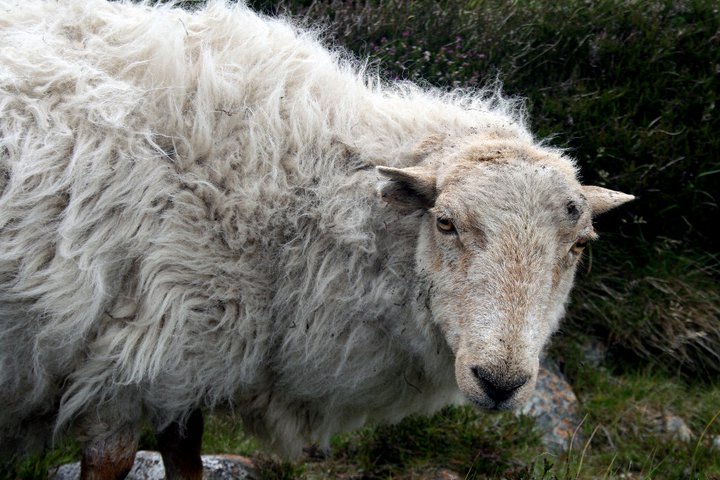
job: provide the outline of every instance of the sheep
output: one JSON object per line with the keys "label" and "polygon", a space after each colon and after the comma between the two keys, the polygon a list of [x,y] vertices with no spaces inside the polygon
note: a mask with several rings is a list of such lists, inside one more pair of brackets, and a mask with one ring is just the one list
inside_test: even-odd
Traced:
{"label": "sheep", "polygon": [[8,456],[43,445],[64,434],[83,441],[82,478],[123,478],[132,465],[142,420],[153,424],[169,478],[200,478],[201,408],[230,407],[240,414],[246,427],[278,452],[296,456],[305,441],[326,445],[332,434],[374,422],[395,422],[412,413],[430,413],[446,405],[467,402],[485,410],[505,410],[521,406],[534,389],[540,355],[564,313],[575,270],[585,244],[596,237],[591,218],[634,198],[605,188],[581,185],[572,158],[532,137],[521,101],[505,97],[497,87],[468,91],[443,91],[401,82],[386,83],[343,52],[325,47],[317,34],[287,20],[260,16],[244,6],[214,0],[197,10],[100,0],[0,0],[0,405],[0,449]]}

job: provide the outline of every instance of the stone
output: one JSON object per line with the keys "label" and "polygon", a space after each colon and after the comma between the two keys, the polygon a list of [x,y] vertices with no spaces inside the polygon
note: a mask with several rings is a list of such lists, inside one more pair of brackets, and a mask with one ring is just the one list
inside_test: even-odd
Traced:
{"label": "stone", "polygon": [[663,415],[664,429],[671,439],[678,440],[684,442],[690,442],[695,436],[683,419],[671,413],[666,413]]}
{"label": "stone", "polygon": [[421,474],[417,478],[420,480],[461,480],[465,478],[465,477],[451,470],[444,468],[438,468],[426,473]]}
{"label": "stone", "polygon": [[597,368],[604,364],[607,353],[607,346],[599,340],[588,340],[588,341],[581,345],[580,349],[583,356],[585,364],[592,367]]}
{"label": "stone", "polygon": [[527,403],[521,408],[516,410],[516,414],[522,414],[535,418],[537,429],[541,432],[543,444],[552,452],[563,452],[571,447],[578,448],[585,443],[579,428],[582,421],[579,415],[579,402],[570,385],[556,366],[552,361],[546,359],[541,362],[535,391]]}
{"label": "stone", "polygon": [[[245,457],[237,455],[203,455],[202,459],[203,463],[203,480],[259,480],[252,461]],[[165,473],[161,457],[158,452],[146,451],[138,451],[133,467],[125,480],[165,480]],[[70,463],[50,470],[48,476],[50,480],[78,480],[80,476],[80,462]]]}

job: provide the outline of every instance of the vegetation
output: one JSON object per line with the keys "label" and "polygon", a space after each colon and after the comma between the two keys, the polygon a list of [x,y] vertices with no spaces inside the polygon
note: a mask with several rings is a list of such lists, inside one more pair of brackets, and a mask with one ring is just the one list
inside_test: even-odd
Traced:
{"label": "vegetation", "polygon": [[[282,2],[255,0],[254,7],[271,14],[283,12],[326,27],[328,41],[369,59],[385,78],[424,82],[442,88],[479,86],[501,78],[508,94],[525,96],[535,132],[564,148],[579,161],[585,181],[638,195],[637,201],[597,220],[603,240],[591,248],[583,266],[564,327],[552,350],[580,399],[585,418],[580,429],[585,442],[565,455],[546,452],[530,419],[508,415],[485,415],[466,408],[447,408],[431,419],[412,417],[398,425],[367,429],[335,438],[330,457],[291,464],[254,453],[258,447],[244,435],[236,417],[212,416],[206,429],[205,451],[253,455],[265,478],[429,478],[447,468],[466,478],[720,478],[720,423],[720,307],[718,237],[720,165],[720,8],[715,0],[650,0],[548,1],[455,0]],[[48,466],[78,456],[74,443],[11,467],[7,478],[41,478]],[[693,435],[689,442],[671,438],[663,423],[671,413],[682,416]],[[585,361],[582,347],[593,340],[608,345],[608,355],[598,368]],[[145,435],[142,445],[152,447],[151,436]]]}

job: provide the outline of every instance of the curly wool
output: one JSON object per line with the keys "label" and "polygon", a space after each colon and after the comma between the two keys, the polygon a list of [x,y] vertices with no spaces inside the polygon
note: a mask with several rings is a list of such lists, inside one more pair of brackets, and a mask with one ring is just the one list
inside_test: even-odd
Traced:
{"label": "curly wool", "polygon": [[423,307],[413,271],[418,215],[400,215],[377,198],[375,165],[405,167],[415,163],[414,147],[430,135],[463,133],[480,127],[532,143],[521,106],[491,90],[440,92],[406,83],[386,84],[340,52],[325,48],[315,33],[297,28],[290,21],[259,16],[244,6],[215,1],[198,11],[100,0],[0,0],[0,406],[0,449],[14,449],[17,440],[80,427],[84,418],[111,416],[118,422],[142,412],[159,427],[184,416],[196,406],[234,405],[250,428],[281,450],[294,454],[307,439],[326,443],[332,433],[374,420],[395,420],[414,412],[429,412],[459,399],[450,349]]}

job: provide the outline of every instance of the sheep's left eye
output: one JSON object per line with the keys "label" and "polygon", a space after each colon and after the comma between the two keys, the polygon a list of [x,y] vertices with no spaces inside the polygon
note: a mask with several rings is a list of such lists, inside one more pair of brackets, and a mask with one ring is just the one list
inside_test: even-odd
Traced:
{"label": "sheep's left eye", "polygon": [[451,234],[456,232],[455,226],[451,220],[443,218],[437,218],[437,227],[440,232],[444,234]]}
{"label": "sheep's left eye", "polygon": [[571,248],[571,252],[575,254],[581,254],[584,249],[587,245],[588,241],[585,237],[580,239],[579,238]]}

